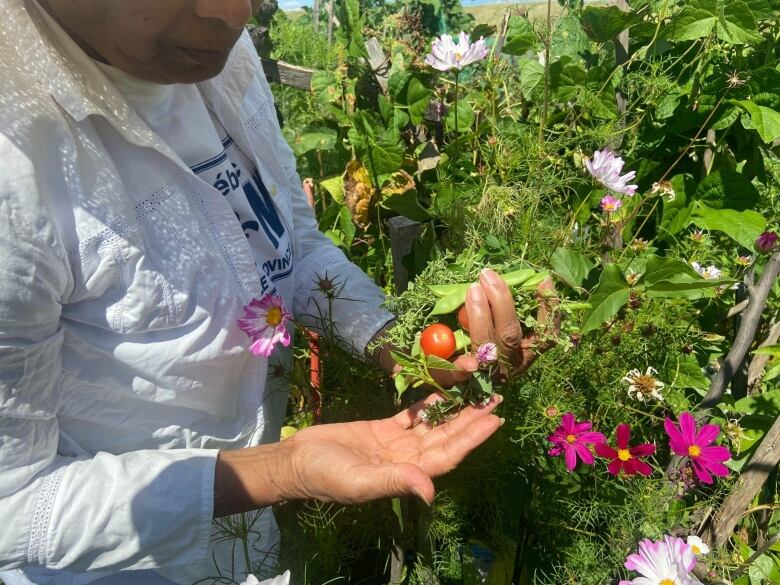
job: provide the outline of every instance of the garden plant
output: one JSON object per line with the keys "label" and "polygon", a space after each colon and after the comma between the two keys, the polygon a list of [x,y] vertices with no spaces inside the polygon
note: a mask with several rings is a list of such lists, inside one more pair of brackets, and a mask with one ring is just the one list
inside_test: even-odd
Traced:
{"label": "garden plant", "polygon": [[[286,376],[294,385],[286,434],[315,423],[381,416],[436,389],[442,398],[422,412],[420,424],[436,425],[465,404],[478,404],[500,390],[503,428],[458,469],[439,482],[434,506],[402,499],[349,508],[312,501],[278,507],[283,543],[278,561],[296,583],[599,584],[689,585],[693,583],[780,584],[780,244],[780,21],[777,0],[631,0],[619,6],[571,1],[545,5],[545,18],[531,18],[516,6],[498,26],[471,21],[459,5],[431,0],[402,0],[393,4],[338,0],[330,44],[322,25],[313,33],[313,12],[294,18],[278,12],[271,27],[272,57],[314,69],[310,92],[274,87],[286,137],[298,157],[300,174],[313,179],[314,203],[321,229],[384,288],[397,321],[387,333],[401,369],[390,382],[381,371],[354,360],[331,325],[314,346],[304,331],[295,337],[296,361]],[[514,293],[528,354],[546,349],[530,368],[510,368],[494,343],[472,345],[461,306],[485,266],[502,274]],[[451,388],[439,387],[431,373],[468,351],[481,363],[471,382]],[[323,271],[319,284],[331,299],[349,297],[349,282]],[[225,533],[251,547],[252,517],[239,526],[222,526]],[[372,66],[365,44],[376,38],[386,58],[381,67]],[[393,236],[399,217],[414,230],[411,239]],[[312,377],[311,354],[320,362]]]}

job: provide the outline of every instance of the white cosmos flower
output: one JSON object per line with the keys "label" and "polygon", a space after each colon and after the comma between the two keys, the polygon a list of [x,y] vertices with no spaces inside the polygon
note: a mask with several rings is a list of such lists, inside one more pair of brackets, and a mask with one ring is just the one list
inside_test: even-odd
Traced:
{"label": "white cosmos flower", "polygon": [[708,554],[710,550],[709,546],[699,537],[695,535],[689,535],[686,540],[687,543],[691,548],[694,554],[704,556]]}
{"label": "white cosmos flower", "polygon": [[630,185],[627,183],[636,177],[636,172],[632,171],[622,176],[619,174],[623,171],[624,162],[622,158],[616,156],[609,148],[602,151],[595,151],[592,160],[587,158],[585,160],[586,167],[595,180],[614,193],[621,194],[627,196],[633,196],[636,192],[638,185]]}
{"label": "white cosmos flower", "polygon": [[622,378],[622,381],[629,384],[628,393],[630,397],[645,402],[651,398],[659,402],[664,400],[663,396],[660,391],[664,388],[665,384],[654,377],[657,372],[654,368],[648,367],[643,375],[638,369],[634,369],[628,372],[626,376]]}
{"label": "white cosmos flower", "polygon": [[637,552],[628,556],[625,563],[627,569],[638,572],[641,576],[635,578],[630,581],[621,580],[618,585],[701,585],[700,581],[691,572],[696,564],[696,559],[691,548],[680,538],[666,535],[663,540],[653,541],[646,539],[639,543]]}
{"label": "white cosmos flower", "polygon": [[426,56],[425,63],[441,71],[448,71],[454,69],[461,70],[466,66],[481,60],[489,53],[483,37],[473,43],[469,42],[469,37],[465,32],[461,32],[458,37],[458,44],[454,43],[451,35],[445,34],[433,41],[431,53]]}
{"label": "white cosmos flower", "polygon": [[261,582],[254,575],[250,574],[247,576],[247,580],[239,585],[289,585],[290,581],[290,571],[288,570],[281,575],[279,575],[271,579],[268,579]]}
{"label": "white cosmos flower", "polygon": [[691,265],[696,272],[705,279],[719,279],[722,275],[722,271],[713,265],[707,266],[709,267],[704,267],[697,262],[692,262]]}

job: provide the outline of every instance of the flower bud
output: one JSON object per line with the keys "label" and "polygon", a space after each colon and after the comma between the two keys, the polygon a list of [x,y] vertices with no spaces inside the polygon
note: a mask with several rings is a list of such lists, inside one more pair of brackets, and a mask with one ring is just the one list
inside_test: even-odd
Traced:
{"label": "flower bud", "polygon": [[755,242],[755,247],[758,252],[765,253],[771,253],[777,244],[778,236],[775,232],[764,232],[759,235]]}

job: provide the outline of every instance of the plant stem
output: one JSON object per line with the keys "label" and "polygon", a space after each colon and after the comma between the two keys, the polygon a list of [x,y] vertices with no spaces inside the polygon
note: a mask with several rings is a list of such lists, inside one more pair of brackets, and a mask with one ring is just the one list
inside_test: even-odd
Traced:
{"label": "plant stem", "polygon": [[551,8],[552,0],[547,0],[546,28],[544,42],[545,59],[544,84],[544,95],[539,127],[539,143],[542,148],[544,139],[544,129],[547,122],[550,93],[550,52],[552,29]]}
{"label": "plant stem", "polygon": [[455,133],[455,140],[457,141],[459,135],[458,116],[458,105],[459,83],[459,70],[455,68],[455,74],[454,72],[455,80],[455,86],[454,109],[454,113],[455,119],[454,123]]}

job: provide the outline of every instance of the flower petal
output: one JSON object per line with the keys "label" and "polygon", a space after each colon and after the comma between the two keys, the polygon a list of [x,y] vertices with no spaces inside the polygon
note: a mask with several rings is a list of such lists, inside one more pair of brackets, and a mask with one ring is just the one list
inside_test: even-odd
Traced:
{"label": "flower petal", "polygon": [[569,471],[573,471],[575,468],[577,463],[577,459],[575,449],[571,445],[567,445],[563,447],[565,451],[565,456],[566,466]]}
{"label": "flower petal", "polygon": [[688,412],[684,410],[678,417],[681,433],[687,445],[692,445],[696,443],[696,422],[694,417]]}
{"label": "flower petal", "polygon": [[719,462],[728,461],[731,457],[730,452],[728,448],[724,446],[710,446],[702,448],[700,458]]}
{"label": "flower petal", "polygon": [[637,472],[645,476],[649,476],[653,474],[653,469],[650,465],[643,461],[636,459],[631,459]]}
{"label": "flower petal", "polygon": [[672,420],[667,417],[664,422],[664,428],[670,440],[670,446],[674,453],[680,456],[686,456],[688,453],[688,448],[689,444],[685,442],[685,440],[677,427]]}
{"label": "flower petal", "polygon": [[575,443],[572,445],[577,454],[584,463],[589,465],[593,465],[594,461],[593,455],[588,448],[584,445],[580,443]]}
{"label": "flower petal", "polygon": [[620,449],[627,449],[631,433],[630,426],[624,423],[617,426],[616,433],[617,447]]}
{"label": "flower petal", "polygon": [[710,444],[716,439],[720,432],[720,427],[717,425],[707,424],[702,426],[696,438],[696,444],[702,447],[704,447]]}
{"label": "flower petal", "polygon": [[604,458],[617,459],[618,456],[617,451],[610,447],[606,443],[600,442],[595,444],[594,448],[597,455]]}
{"label": "flower petal", "polygon": [[615,460],[609,463],[607,469],[610,474],[617,477],[620,473],[621,469],[624,469],[624,462],[616,458]]}
{"label": "flower petal", "polygon": [[654,454],[656,450],[656,445],[648,443],[638,445],[629,449],[630,454],[634,457],[645,457]]}
{"label": "flower petal", "polygon": [[692,462],[694,471],[699,480],[704,484],[712,484],[713,482],[711,475],[705,467],[699,460],[699,458],[692,459]]}
{"label": "flower petal", "polygon": [[606,442],[606,439],[602,433],[598,432],[586,432],[577,436],[577,441],[580,443],[593,443]]}

